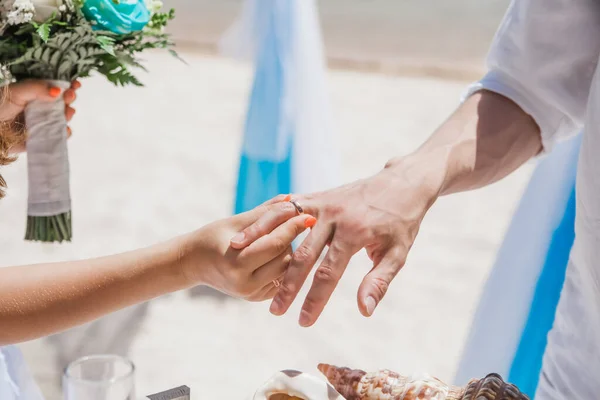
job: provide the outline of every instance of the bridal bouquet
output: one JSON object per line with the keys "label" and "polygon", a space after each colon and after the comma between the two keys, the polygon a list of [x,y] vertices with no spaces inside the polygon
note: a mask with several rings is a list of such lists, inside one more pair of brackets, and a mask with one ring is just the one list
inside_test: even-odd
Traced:
{"label": "bridal bouquet", "polygon": [[[164,30],[169,21],[174,18],[174,10],[162,12],[162,2],[154,0],[0,0],[0,86],[27,79],[44,79],[52,86],[67,89],[75,79],[89,76],[92,71],[103,75],[111,82],[120,86],[130,85],[142,86],[141,82],[130,72],[131,68],[144,68],[136,56],[144,50],[158,48],[167,49],[174,55],[173,44]],[[72,237],[68,155],[66,142],[67,129],[62,98],[52,103],[33,102],[25,110],[26,141],[28,164],[29,195],[26,240],[50,242],[70,241]]]}

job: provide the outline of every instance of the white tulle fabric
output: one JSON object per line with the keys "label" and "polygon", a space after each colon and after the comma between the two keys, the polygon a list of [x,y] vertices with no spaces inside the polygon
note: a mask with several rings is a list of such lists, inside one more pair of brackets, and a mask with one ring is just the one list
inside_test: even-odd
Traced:
{"label": "white tulle fabric", "polygon": [[283,65],[283,77],[285,88],[283,102],[286,115],[285,121],[289,126],[281,127],[278,134],[282,136],[292,134],[291,138],[279,137],[272,143],[253,142],[246,145],[245,153],[253,158],[279,161],[286,158],[289,140],[293,140],[292,153],[292,173],[293,191],[299,193],[308,193],[327,189],[339,185],[340,181],[339,160],[339,145],[336,138],[330,107],[324,54],[317,10],[315,0],[246,0],[239,18],[225,34],[220,44],[221,53],[248,61],[254,60],[260,50],[259,45],[273,27],[277,32],[279,58]]}
{"label": "white tulle fabric", "polygon": [[34,381],[27,367],[24,358],[16,346],[8,346],[6,347],[0,347],[0,399],[5,400],[43,400],[43,397],[38,387]]}

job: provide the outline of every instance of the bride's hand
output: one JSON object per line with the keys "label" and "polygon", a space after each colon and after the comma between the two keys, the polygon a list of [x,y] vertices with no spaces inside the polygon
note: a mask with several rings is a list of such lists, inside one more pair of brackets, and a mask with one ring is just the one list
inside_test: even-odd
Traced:
{"label": "bride's hand", "polygon": [[292,243],[295,238],[308,228],[315,225],[317,219],[307,214],[292,217],[242,250],[233,249],[230,245],[230,238],[252,225],[267,212],[284,207],[294,207],[291,203],[282,202],[285,198],[281,196],[274,200],[258,207],[251,211],[215,222],[190,235],[183,246],[182,253],[184,272],[192,285],[207,285],[229,295],[252,301],[263,301],[272,298],[277,292],[277,288],[288,266],[292,256]]}
{"label": "bride's hand", "polygon": [[[65,116],[68,123],[75,115],[75,109],[71,107],[76,98],[76,90],[80,88],[81,84],[77,81],[73,82],[70,88],[63,92],[61,88],[50,86],[46,81],[36,80],[27,80],[9,85],[6,89],[0,89],[6,91],[0,95],[0,122],[5,123],[10,128],[8,132],[4,132],[3,135],[9,135],[16,139],[9,142],[18,143],[10,149],[10,153],[17,153],[25,151],[25,145],[22,141],[16,140],[17,136],[22,135],[25,130],[24,111],[27,105],[33,101],[38,100],[52,102],[62,95],[65,103]],[[67,131],[67,136],[70,137],[72,132],[68,126]]]}

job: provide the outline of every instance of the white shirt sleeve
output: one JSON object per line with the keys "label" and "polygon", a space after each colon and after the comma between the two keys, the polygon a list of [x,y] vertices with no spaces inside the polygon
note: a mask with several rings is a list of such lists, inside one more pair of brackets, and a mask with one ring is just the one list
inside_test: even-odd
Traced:
{"label": "white shirt sleeve", "polygon": [[507,12],[495,37],[487,61],[489,71],[483,79],[469,87],[467,96],[484,88],[508,97],[534,118],[541,130],[544,149],[549,152],[555,142],[578,132],[583,123],[590,88],[600,52],[600,3],[596,0],[512,0]]}

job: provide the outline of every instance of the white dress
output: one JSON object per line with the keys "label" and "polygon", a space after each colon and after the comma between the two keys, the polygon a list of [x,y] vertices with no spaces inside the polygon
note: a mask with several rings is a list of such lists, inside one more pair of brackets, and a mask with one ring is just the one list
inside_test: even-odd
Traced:
{"label": "white dress", "polygon": [[0,400],[43,400],[43,396],[34,381],[27,367],[24,359],[18,348],[14,346],[9,346],[5,347],[0,347]]}

